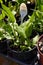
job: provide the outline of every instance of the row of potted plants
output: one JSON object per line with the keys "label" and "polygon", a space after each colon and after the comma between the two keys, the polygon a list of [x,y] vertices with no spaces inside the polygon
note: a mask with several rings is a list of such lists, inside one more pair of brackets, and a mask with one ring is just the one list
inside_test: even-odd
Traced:
{"label": "row of potted plants", "polygon": [[[38,2],[35,7],[34,11],[31,16],[30,15],[28,20],[23,22],[24,17],[27,15],[26,11],[27,13],[27,8],[23,8],[25,9],[24,11],[22,7],[20,10],[20,14],[24,16],[21,16],[21,20],[22,24],[21,22],[19,26],[18,23],[16,21],[15,15],[13,15],[11,9],[2,3],[1,4],[1,8],[0,8],[2,12],[1,11],[0,20],[0,53],[6,54],[13,58],[17,59],[21,61],[25,61],[25,62],[33,60],[37,55],[37,49],[36,45],[37,47],[37,42],[39,38],[40,35],[43,34],[43,11],[42,7],[43,5],[40,5],[42,4]],[[26,6],[23,2],[23,4],[19,5],[23,7],[23,6],[27,7]],[[7,22],[4,20],[5,16],[7,16]],[[37,7],[37,11],[36,9]],[[25,11],[25,15],[24,13]]]}

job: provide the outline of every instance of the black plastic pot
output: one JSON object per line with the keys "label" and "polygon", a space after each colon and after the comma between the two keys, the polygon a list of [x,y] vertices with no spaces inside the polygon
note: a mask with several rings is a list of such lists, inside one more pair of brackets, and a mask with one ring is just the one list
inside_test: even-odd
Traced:
{"label": "black plastic pot", "polygon": [[[33,59],[30,63],[23,62],[18,60],[14,58],[10,58],[12,57],[6,55],[0,54],[1,57],[5,60],[6,59],[9,63],[12,62],[14,63],[15,62],[18,64],[16,65],[41,65],[40,62],[39,62],[37,57]],[[14,65],[15,65],[16,64],[14,64]]]}
{"label": "black plastic pot", "polygon": [[0,39],[0,53],[7,54],[7,40],[6,39],[2,39],[1,41]]}
{"label": "black plastic pot", "polygon": [[9,46],[10,43],[6,44],[8,45],[8,56],[9,56],[18,60],[25,62],[28,62],[26,61],[31,62],[37,55],[37,48],[35,47],[31,50],[23,52],[19,51],[19,52],[11,49]]}

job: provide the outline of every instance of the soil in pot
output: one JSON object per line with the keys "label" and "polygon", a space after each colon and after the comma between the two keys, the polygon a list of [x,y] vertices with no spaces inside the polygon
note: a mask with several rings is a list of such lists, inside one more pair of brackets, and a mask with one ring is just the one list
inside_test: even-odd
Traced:
{"label": "soil in pot", "polygon": [[21,49],[19,47],[19,46],[12,47],[14,46],[10,47],[11,44],[13,44],[13,43],[9,43],[7,44],[8,46],[8,55],[13,58],[24,62],[28,62],[26,61],[31,62],[37,55],[37,48],[35,46],[32,50],[28,50],[28,49],[25,51],[21,51]]}
{"label": "soil in pot", "polygon": [[0,53],[7,54],[7,40],[6,39],[2,39],[1,41],[0,39]]}

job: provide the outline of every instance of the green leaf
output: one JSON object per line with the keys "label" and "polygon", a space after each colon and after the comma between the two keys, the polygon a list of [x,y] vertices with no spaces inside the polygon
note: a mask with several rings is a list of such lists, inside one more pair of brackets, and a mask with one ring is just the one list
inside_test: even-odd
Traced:
{"label": "green leaf", "polygon": [[3,27],[5,24],[6,23],[2,21],[4,20],[0,20],[0,28],[4,28]]}
{"label": "green leaf", "polygon": [[30,36],[32,32],[32,28],[33,30],[32,25],[34,21],[34,17],[35,19],[34,14],[35,13],[33,13],[29,20],[27,22],[24,26],[25,33],[27,37],[31,37]]}
{"label": "green leaf", "polygon": [[41,10],[41,0],[37,0],[38,9]]}
{"label": "green leaf", "polygon": [[0,0],[0,4],[2,1],[3,0]]}
{"label": "green leaf", "polygon": [[33,39],[33,46],[35,43],[36,45],[39,39],[39,35],[36,35]]}
{"label": "green leaf", "polygon": [[41,10],[43,13],[43,5],[41,5]]}
{"label": "green leaf", "polygon": [[19,34],[20,35],[22,40],[26,39],[26,35],[24,29],[20,27],[17,27],[16,29]]}
{"label": "green leaf", "polygon": [[3,37],[3,34],[4,33],[0,32],[0,41]]}
{"label": "green leaf", "polygon": [[5,13],[2,9],[2,14],[0,16],[0,20],[4,19],[5,15]]}
{"label": "green leaf", "polygon": [[7,32],[5,33],[7,34],[3,34],[3,37],[9,39],[14,39],[14,37]]}
{"label": "green leaf", "polygon": [[15,17],[14,16],[8,7],[6,7],[3,3],[2,6],[3,10],[7,13],[8,17],[10,17],[11,22],[15,22]]}
{"label": "green leaf", "polygon": [[33,27],[32,29],[32,24],[28,25],[25,29],[25,32],[28,39],[31,35],[32,31]]}
{"label": "green leaf", "polygon": [[9,24],[5,24],[3,27],[3,29],[11,35],[12,35],[12,29],[10,25]]}

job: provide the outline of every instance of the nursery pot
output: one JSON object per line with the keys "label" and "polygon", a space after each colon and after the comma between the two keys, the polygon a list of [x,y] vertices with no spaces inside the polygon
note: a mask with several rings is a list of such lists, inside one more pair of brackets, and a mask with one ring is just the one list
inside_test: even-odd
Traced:
{"label": "nursery pot", "polygon": [[0,39],[0,53],[7,54],[7,40],[6,39],[2,39],[1,41]]}
{"label": "nursery pot", "polygon": [[39,47],[41,44],[39,42],[42,42],[43,44],[43,34],[42,34],[39,39],[38,41],[38,45],[37,47],[38,49],[39,54],[40,58],[39,60],[41,64],[42,65],[43,65],[43,54],[40,50],[40,47]]}
{"label": "nursery pot", "polygon": [[[28,61],[28,62],[31,62],[34,58],[36,58],[37,55],[37,48],[35,47],[32,50],[24,51],[24,52],[23,51],[15,51],[15,50],[13,50],[10,48],[10,46],[9,46],[11,43],[6,44],[8,45],[8,55],[11,56],[12,58],[19,60],[19,61],[27,62]],[[12,44],[13,44],[13,43]]]}

